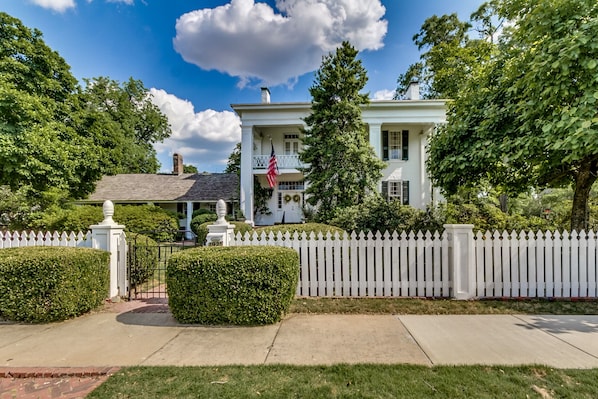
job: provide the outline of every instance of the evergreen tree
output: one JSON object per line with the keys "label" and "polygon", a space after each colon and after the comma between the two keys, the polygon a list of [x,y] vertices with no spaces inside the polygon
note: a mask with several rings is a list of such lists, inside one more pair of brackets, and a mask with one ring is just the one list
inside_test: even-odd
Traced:
{"label": "evergreen tree", "polygon": [[375,154],[367,139],[366,127],[361,118],[361,106],[369,103],[369,95],[360,93],[367,81],[367,75],[361,61],[357,59],[358,51],[347,42],[343,42],[336,52],[324,57],[321,67],[317,72],[314,84],[309,90],[312,97],[312,113],[305,120],[307,127],[303,133],[304,150],[300,154],[300,160],[310,165],[303,170],[308,184],[306,201],[317,209],[317,219],[322,222],[331,219],[337,209],[361,203],[369,191],[374,189],[380,178],[384,164]]}

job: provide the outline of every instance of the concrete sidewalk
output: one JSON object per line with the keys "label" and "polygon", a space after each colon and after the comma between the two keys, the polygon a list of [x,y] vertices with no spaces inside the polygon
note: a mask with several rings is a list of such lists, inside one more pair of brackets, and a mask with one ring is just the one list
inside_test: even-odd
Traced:
{"label": "concrete sidewalk", "polygon": [[439,365],[478,364],[501,365],[542,364],[558,368],[598,368],[598,316],[464,315],[437,316],[419,315],[313,315],[291,314],[278,324],[260,327],[210,327],[178,324],[164,305],[138,304],[137,308],[123,308],[90,314],[66,322],[38,325],[0,323],[0,367],[96,367],[142,365],[176,365],[275,364],[324,365],[338,363],[365,363]]}

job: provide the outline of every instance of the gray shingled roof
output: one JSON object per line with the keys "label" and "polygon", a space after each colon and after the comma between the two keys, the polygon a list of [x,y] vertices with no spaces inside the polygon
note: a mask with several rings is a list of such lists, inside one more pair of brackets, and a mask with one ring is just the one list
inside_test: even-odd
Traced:
{"label": "gray shingled roof", "polygon": [[165,201],[181,202],[186,201],[216,201],[221,198],[228,202],[231,198],[239,199],[239,180],[237,174],[214,173],[216,174],[183,174],[179,175],[165,174],[122,174],[111,176],[105,176],[98,182],[95,192],[82,202],[102,202],[109,199],[114,202]]}

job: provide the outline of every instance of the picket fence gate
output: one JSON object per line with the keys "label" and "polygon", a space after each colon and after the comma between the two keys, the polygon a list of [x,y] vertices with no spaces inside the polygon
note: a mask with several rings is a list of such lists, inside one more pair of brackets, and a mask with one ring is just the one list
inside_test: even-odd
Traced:
{"label": "picket fence gate", "polygon": [[247,233],[234,235],[229,245],[272,245],[293,248],[298,252],[300,259],[300,274],[296,295],[314,297],[454,297],[457,286],[468,286],[468,279],[472,279],[468,298],[516,297],[571,298],[597,298],[597,235],[592,231],[579,233],[523,232],[471,232],[469,242],[456,249],[450,233],[420,232],[392,233],[317,233]]}

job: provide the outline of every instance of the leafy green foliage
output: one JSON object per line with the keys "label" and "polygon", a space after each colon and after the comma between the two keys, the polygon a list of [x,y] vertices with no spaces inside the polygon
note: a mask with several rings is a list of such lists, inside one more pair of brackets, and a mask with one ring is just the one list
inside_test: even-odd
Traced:
{"label": "leafy green foliage", "polygon": [[271,324],[280,320],[283,314],[288,311],[297,286],[299,271],[299,257],[295,250],[288,248],[263,246],[255,247],[199,247],[174,254],[168,261],[167,274],[167,281],[169,297],[169,306],[175,318],[182,323],[253,325]]}
{"label": "leafy green foliage", "polygon": [[375,156],[373,149],[368,141],[365,125],[362,120],[360,106],[369,102],[368,94],[359,94],[367,82],[367,74],[361,63],[357,58],[358,52],[347,42],[343,42],[342,46],[332,53],[325,57],[320,68],[317,72],[314,84],[309,90],[312,97],[311,107],[313,112],[304,120],[307,126],[303,133],[304,150],[300,154],[301,161],[311,165],[303,171],[309,183],[307,190],[307,202],[317,208],[317,220],[322,221],[328,220],[336,209],[357,204],[363,201],[368,190],[374,190],[385,164]]}
{"label": "leafy green foliage", "polygon": [[0,252],[0,316],[14,321],[37,322],[59,321],[78,316],[101,305],[109,293],[109,252],[85,248],[53,247],[23,247],[4,249]]}
{"label": "leafy green foliage", "polygon": [[387,201],[379,195],[372,194],[361,204],[355,205],[338,210],[330,223],[347,231],[382,232],[389,231],[387,232],[410,230],[442,230],[442,222],[425,211],[416,209],[410,206],[403,205],[398,201]]}
{"label": "leafy green foliage", "polygon": [[571,229],[588,229],[588,201],[590,190],[598,175],[598,121],[596,110],[598,99],[598,84],[597,71],[598,47],[594,40],[598,33],[598,5],[593,0],[543,0],[532,4],[521,0],[503,0],[495,3],[498,16],[514,22],[503,33],[500,43],[494,47],[493,56],[483,61],[471,74],[455,97],[455,101],[448,115],[448,125],[432,138],[428,166],[435,184],[452,193],[465,184],[471,186],[485,180],[511,194],[525,191],[532,187],[558,187],[573,184],[574,192],[571,215]]}
{"label": "leafy green foliage", "polygon": [[321,233],[325,235],[329,232],[333,234],[337,233],[341,234],[345,231],[339,227],[318,223],[304,223],[300,224],[285,224],[255,228],[256,233],[260,234],[264,233],[268,234],[272,232],[276,234],[280,232],[283,233],[289,232],[292,236],[295,232],[301,235],[305,232],[308,236],[312,233],[317,235]]}
{"label": "leafy green foliage", "polygon": [[78,101],[84,107],[76,120],[77,129],[88,134],[100,150],[102,173],[110,175],[121,173],[156,173],[160,167],[153,144],[162,141],[169,136],[171,132],[166,116],[162,114],[158,107],[152,103],[150,94],[141,81],[131,78],[122,84],[106,77],[98,77],[91,79],[85,79],[86,87],[79,95]]}
{"label": "leafy green foliage", "polygon": [[[485,3],[472,15],[472,22],[463,22],[458,19],[457,14],[438,16],[434,15],[426,19],[419,33],[414,35],[413,39],[419,50],[427,50],[420,56],[420,61],[409,66],[405,73],[398,77],[395,99],[401,99],[411,81],[416,80],[420,82],[422,97],[427,98],[455,98],[463,82],[467,80],[478,64],[489,58],[492,47],[491,39],[497,30],[488,14],[493,9],[489,3]],[[473,27],[473,22],[477,22],[481,35],[479,39],[469,37],[467,33]]]}
{"label": "leafy green foliage", "polygon": [[149,280],[149,278],[153,276],[158,264],[158,243],[149,237],[138,233],[127,233],[126,238],[129,251],[128,257],[129,263],[129,280],[132,290],[137,286],[142,284]]}
{"label": "leafy green foliage", "polygon": [[[124,226],[126,232],[143,234],[160,241],[168,241],[174,239],[178,230],[178,222],[175,215],[157,206],[151,205],[117,205],[115,206],[114,221]],[[38,230],[57,231],[87,231],[91,225],[97,224],[104,220],[102,206],[82,205],[63,209],[55,210],[40,217],[32,227]]]}
{"label": "leafy green foliage", "polygon": [[28,29],[17,19],[0,12],[0,185],[9,187],[15,193],[26,190],[30,196],[29,202],[34,208],[46,191],[61,190],[66,198],[81,198],[94,191],[96,182],[105,174],[148,172],[156,172],[159,167],[153,144],[169,136],[170,130],[166,118],[152,102],[148,92],[140,81],[131,79],[122,86],[106,78],[89,79],[85,91],[81,89],[64,59],[44,43],[41,31]]}

